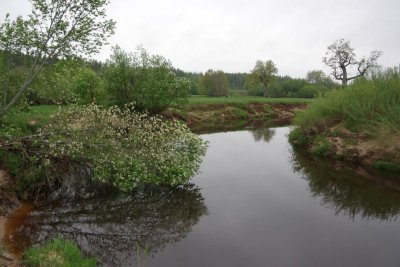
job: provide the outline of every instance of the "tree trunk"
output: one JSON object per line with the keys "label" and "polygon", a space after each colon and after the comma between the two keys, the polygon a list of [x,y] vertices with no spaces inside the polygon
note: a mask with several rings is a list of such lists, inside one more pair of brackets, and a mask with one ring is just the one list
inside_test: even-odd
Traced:
{"label": "tree trunk", "polygon": [[342,68],[342,87],[347,87],[348,79],[347,71],[345,66],[340,67]]}

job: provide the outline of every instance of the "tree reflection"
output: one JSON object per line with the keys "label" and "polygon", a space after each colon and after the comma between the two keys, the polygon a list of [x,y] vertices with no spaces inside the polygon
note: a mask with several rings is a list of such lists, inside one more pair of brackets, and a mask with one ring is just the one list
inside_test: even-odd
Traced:
{"label": "tree reflection", "polygon": [[270,128],[263,127],[259,128],[256,128],[249,131],[252,133],[253,137],[256,142],[262,141],[267,143],[272,139],[276,132],[277,131],[273,128]]}
{"label": "tree reflection", "polygon": [[187,185],[176,188],[166,187],[146,187],[129,194],[118,194],[71,202],[67,202],[54,205],[43,206],[32,212],[29,219],[13,234],[28,238],[31,245],[39,244],[58,235],[74,240],[86,254],[96,257],[103,264],[107,266],[132,266],[135,261],[139,264],[143,261],[143,255],[150,256],[170,244],[176,243],[185,237],[199,221],[200,217],[208,213],[199,189],[193,185]]}
{"label": "tree reflection", "polygon": [[323,205],[333,209],[337,214],[341,213],[349,216],[354,219],[357,215],[365,219],[394,220],[399,216],[400,210],[400,180],[393,174],[379,172],[372,170],[367,170],[359,166],[348,164],[343,162],[316,158],[299,151],[293,151],[293,169],[303,174],[304,179],[308,182],[311,192],[315,198],[321,199]]}

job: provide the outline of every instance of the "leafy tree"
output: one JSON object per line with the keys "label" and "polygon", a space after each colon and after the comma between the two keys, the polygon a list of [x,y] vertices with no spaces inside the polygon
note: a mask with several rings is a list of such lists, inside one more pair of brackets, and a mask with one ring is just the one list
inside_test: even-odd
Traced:
{"label": "leafy tree", "polygon": [[[377,62],[378,58],[382,55],[382,52],[375,50],[371,52],[369,57],[364,57],[357,61],[354,49],[350,46],[350,42],[343,39],[340,39],[328,46],[326,54],[323,58],[323,62],[328,66],[332,68],[332,74],[335,79],[341,81],[343,87],[347,86],[348,82],[354,79],[365,75],[368,70],[372,68],[377,66]],[[350,76],[349,72],[353,70],[353,72],[355,68],[356,75]]]}
{"label": "leafy tree", "polygon": [[122,103],[127,103],[133,101],[133,93],[134,71],[134,64],[133,55],[125,51],[119,46],[114,46],[112,49],[112,54],[109,60],[106,62],[104,70],[104,77],[106,84],[106,88],[108,93],[112,100]]}
{"label": "leafy tree", "polygon": [[95,102],[102,99],[104,95],[103,90],[103,82],[101,78],[97,74],[94,70],[88,67],[81,67],[78,74],[74,77],[73,84],[73,90],[75,94],[79,97],[81,103],[86,103],[84,104]]}
{"label": "leafy tree", "polygon": [[190,82],[187,78],[177,77],[170,61],[159,55],[150,55],[144,48],[139,47],[135,53],[128,53],[117,46],[113,48],[113,54],[106,64],[104,75],[107,90],[110,97],[119,104],[134,102],[136,109],[142,110],[146,110],[153,113],[158,113],[173,104],[179,105],[185,102],[190,94]]}
{"label": "leafy tree", "polygon": [[224,72],[220,70],[218,71],[208,70],[201,79],[200,82],[200,87],[201,85],[203,91],[209,96],[228,96],[229,94],[229,82],[227,76]]}
{"label": "leafy tree", "polygon": [[7,15],[4,23],[0,25],[0,50],[5,50],[14,53],[21,53],[29,56],[31,60],[29,70],[25,76],[23,84],[17,89],[15,94],[7,104],[0,109],[0,117],[7,113],[16,103],[21,96],[26,92],[29,87],[46,65],[53,59],[78,55],[83,56],[92,54],[98,51],[101,46],[105,43],[107,38],[112,34],[115,26],[115,22],[106,18],[105,6],[108,4],[108,0],[32,0],[32,12],[26,20],[20,17],[11,22]]}
{"label": "leafy tree", "polygon": [[327,77],[327,75],[321,70],[313,70],[308,72],[307,71],[306,79],[308,83],[315,84],[320,84],[324,83],[324,82]]}
{"label": "leafy tree", "polygon": [[133,98],[136,108],[149,111],[153,113],[158,113],[173,104],[180,105],[186,102],[190,94],[190,81],[185,78],[177,77],[173,70],[171,62],[165,58],[159,55],[150,55],[144,48],[139,47],[133,57],[134,71],[134,78],[133,85],[134,89],[133,94]]}
{"label": "leafy tree", "polygon": [[245,89],[245,85],[246,77],[249,75],[246,73],[226,73],[229,82],[229,86],[231,89],[238,90],[243,90]]}
{"label": "leafy tree", "polygon": [[74,80],[81,70],[83,62],[74,60],[61,60],[53,64],[48,65],[39,73],[36,79],[31,85],[30,100],[31,101],[36,104],[65,104],[77,102],[77,95],[74,90]]}
{"label": "leafy tree", "polygon": [[264,96],[270,96],[270,94],[268,91],[268,87],[271,82],[273,79],[275,74],[277,74],[278,70],[275,64],[270,60],[265,61],[265,62],[258,60],[255,65],[255,66],[251,72],[252,76],[252,78],[254,78],[256,82],[261,83],[264,87]]}
{"label": "leafy tree", "polygon": [[256,78],[254,73],[250,73],[252,74],[247,75],[245,81],[245,89],[247,90],[247,94],[253,96],[263,96],[265,92],[265,89],[263,84],[257,81],[257,78]]}

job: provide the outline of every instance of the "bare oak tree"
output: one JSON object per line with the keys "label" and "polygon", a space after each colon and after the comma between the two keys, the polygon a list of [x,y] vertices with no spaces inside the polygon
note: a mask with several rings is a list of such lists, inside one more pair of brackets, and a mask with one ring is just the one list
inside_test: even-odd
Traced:
{"label": "bare oak tree", "polygon": [[109,0],[32,0],[32,12],[26,20],[19,16],[15,21],[10,21],[8,15],[4,23],[0,24],[0,49],[6,52],[26,55],[31,61],[28,72],[25,77],[23,84],[17,89],[15,94],[9,102],[3,106],[0,106],[0,119],[14,106],[42,70],[52,59],[65,57],[89,55],[98,52],[99,48],[104,44],[109,36],[114,33],[115,22],[106,18],[105,6],[109,3]]}
{"label": "bare oak tree", "polygon": [[[326,54],[323,58],[323,62],[328,66],[332,68],[332,74],[335,79],[341,81],[343,87],[347,86],[348,82],[352,80],[365,75],[368,70],[372,68],[377,66],[377,62],[378,58],[382,55],[382,52],[375,50],[371,52],[369,57],[364,57],[357,61],[354,49],[350,46],[350,42],[343,39],[340,39],[328,46]],[[354,71],[355,68],[356,74],[350,76],[350,71]]]}

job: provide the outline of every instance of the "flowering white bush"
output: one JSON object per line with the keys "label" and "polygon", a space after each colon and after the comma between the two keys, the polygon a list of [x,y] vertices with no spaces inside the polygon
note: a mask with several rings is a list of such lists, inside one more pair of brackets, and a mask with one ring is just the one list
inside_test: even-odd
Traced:
{"label": "flowering white bush", "polygon": [[122,108],[114,107],[105,109],[95,105],[72,108],[56,115],[53,121],[44,128],[40,130],[33,144],[41,147],[41,151],[47,152],[39,154],[41,162],[50,167],[55,163],[63,160],[80,163],[91,168],[93,172],[93,180],[111,184],[125,191],[130,190],[142,183],[164,184],[177,185],[187,182],[193,175],[197,173],[202,159],[206,151],[206,143],[198,136],[190,132],[186,126],[178,122],[172,121],[166,121],[159,117],[133,112],[131,106],[126,106]]}

